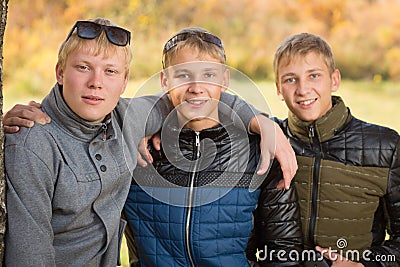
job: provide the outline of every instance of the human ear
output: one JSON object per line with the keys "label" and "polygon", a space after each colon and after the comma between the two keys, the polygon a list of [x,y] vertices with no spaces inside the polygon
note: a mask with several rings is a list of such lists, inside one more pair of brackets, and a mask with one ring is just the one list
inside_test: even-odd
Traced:
{"label": "human ear", "polygon": [[284,101],[284,98],[281,91],[280,87],[279,82],[276,82],[275,84],[276,86],[277,94],[280,100],[283,101]]}
{"label": "human ear", "polygon": [[128,69],[125,75],[125,79],[123,84],[121,88],[120,95],[122,95],[124,93],[129,80],[129,76],[130,72],[129,69]]}
{"label": "human ear", "polygon": [[222,89],[220,89],[224,92],[228,89],[230,80],[230,73],[229,69],[226,69],[224,72],[222,84]]}
{"label": "human ear", "polygon": [[63,83],[63,77],[64,75],[62,66],[58,63],[55,68],[56,73],[56,77],[58,84],[62,85]]}
{"label": "human ear", "polygon": [[332,73],[331,78],[332,82],[332,86],[331,90],[332,92],[336,92],[339,88],[340,86],[341,78],[340,71],[338,69],[334,69],[336,70]]}
{"label": "human ear", "polygon": [[160,79],[161,85],[163,92],[168,93],[169,93],[168,88],[168,80],[166,70],[162,70],[160,73]]}

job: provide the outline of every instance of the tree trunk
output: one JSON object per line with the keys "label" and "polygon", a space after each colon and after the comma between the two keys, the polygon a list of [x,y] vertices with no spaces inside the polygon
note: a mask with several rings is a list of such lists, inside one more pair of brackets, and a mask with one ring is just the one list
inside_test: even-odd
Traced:
{"label": "tree trunk", "polygon": [[[6,216],[5,193],[6,189],[5,187],[4,162],[4,134],[2,124],[2,116],[0,116],[0,266],[2,266],[4,255],[4,239],[6,220]],[[3,71],[3,43],[6,24],[8,7],[8,0],[0,0],[0,62],[0,115],[4,114],[3,113]]]}

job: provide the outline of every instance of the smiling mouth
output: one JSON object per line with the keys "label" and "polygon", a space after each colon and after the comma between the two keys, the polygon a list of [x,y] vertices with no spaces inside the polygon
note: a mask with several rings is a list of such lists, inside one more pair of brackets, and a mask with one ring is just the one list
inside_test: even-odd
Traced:
{"label": "smiling mouth", "polygon": [[312,99],[306,100],[305,101],[301,101],[297,102],[298,104],[303,105],[309,105],[313,103],[318,99],[316,98]]}
{"label": "smiling mouth", "polygon": [[82,98],[90,100],[99,101],[104,100],[104,99],[97,96],[83,96]]}
{"label": "smiling mouth", "polygon": [[207,102],[209,100],[207,99],[189,99],[191,100],[186,100],[186,102],[190,103],[188,104],[196,105],[200,105]]}

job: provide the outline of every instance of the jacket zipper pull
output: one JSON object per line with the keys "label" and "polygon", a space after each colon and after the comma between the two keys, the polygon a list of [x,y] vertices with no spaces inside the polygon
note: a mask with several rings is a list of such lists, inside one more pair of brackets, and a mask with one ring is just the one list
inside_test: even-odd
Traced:
{"label": "jacket zipper pull", "polygon": [[200,139],[199,134],[200,134],[199,132],[195,132],[196,136],[195,138],[196,154],[196,158],[197,160],[200,156]]}
{"label": "jacket zipper pull", "polygon": [[308,133],[311,143],[313,143],[313,140],[315,136],[314,127],[315,126],[311,125],[308,127],[309,131]]}
{"label": "jacket zipper pull", "polygon": [[310,126],[309,127],[309,137],[312,139],[315,135],[314,130],[314,126],[312,125]]}
{"label": "jacket zipper pull", "polygon": [[104,124],[102,126],[103,131],[102,132],[102,140],[105,141],[106,141],[106,136],[107,126],[108,125]]}

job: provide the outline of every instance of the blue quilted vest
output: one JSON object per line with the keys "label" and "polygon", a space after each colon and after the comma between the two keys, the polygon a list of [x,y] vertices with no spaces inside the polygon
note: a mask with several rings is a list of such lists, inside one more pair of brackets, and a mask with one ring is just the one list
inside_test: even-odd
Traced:
{"label": "blue quilted vest", "polygon": [[[253,225],[252,213],[256,208],[260,191],[253,181],[262,178],[254,175],[259,157],[259,138],[235,131],[226,131],[219,126],[196,133],[189,129],[182,129],[179,135],[179,144],[167,144],[163,141],[163,150],[158,155],[153,155],[156,163],[148,168],[136,168],[124,212],[135,239],[139,255],[141,266],[217,266],[242,267],[248,265],[245,251]],[[206,139],[214,140],[209,148],[206,142],[201,142]],[[173,151],[167,159],[165,150]],[[172,136],[177,134],[173,129],[169,132]],[[177,154],[184,155],[183,159],[178,157]],[[214,148],[214,153],[209,152]]]}

